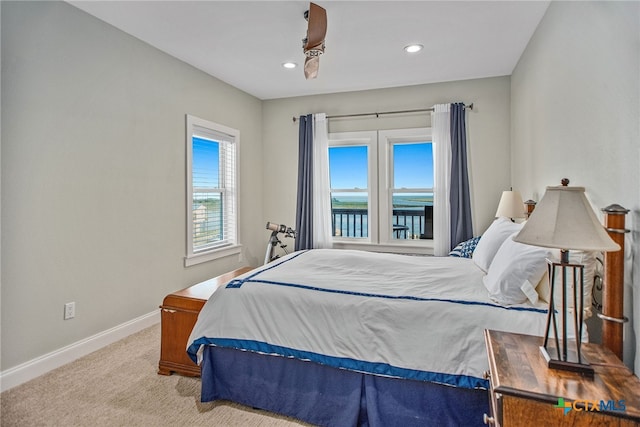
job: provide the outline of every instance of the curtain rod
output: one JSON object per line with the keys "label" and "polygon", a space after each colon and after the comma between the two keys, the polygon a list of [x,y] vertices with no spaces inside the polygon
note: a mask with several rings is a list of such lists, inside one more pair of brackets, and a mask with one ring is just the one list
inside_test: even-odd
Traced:
{"label": "curtain rod", "polygon": [[[431,108],[421,109],[408,110],[392,111],[381,112],[363,113],[351,114],[339,115],[327,116],[326,119],[354,117],[373,116],[377,118],[381,115],[394,114],[412,113],[429,112],[433,112],[435,108]],[[466,110],[467,109],[473,110],[473,103],[465,106]],[[298,119],[297,117],[293,117],[294,124]]]}

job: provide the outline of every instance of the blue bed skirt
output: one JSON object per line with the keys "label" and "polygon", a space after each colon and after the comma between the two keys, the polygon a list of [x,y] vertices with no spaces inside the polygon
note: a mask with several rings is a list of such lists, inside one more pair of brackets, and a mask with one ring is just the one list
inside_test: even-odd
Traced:
{"label": "blue bed skirt", "polygon": [[459,388],[427,382],[384,377],[344,370],[300,360],[212,346],[205,346],[201,368],[202,378],[201,401],[227,400],[289,416],[320,426],[366,426],[370,427],[411,426],[483,426],[483,413],[489,413],[488,390]]}

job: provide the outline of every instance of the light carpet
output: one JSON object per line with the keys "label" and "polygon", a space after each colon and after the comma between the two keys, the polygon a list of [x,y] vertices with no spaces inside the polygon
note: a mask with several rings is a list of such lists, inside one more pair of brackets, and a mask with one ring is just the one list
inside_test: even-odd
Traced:
{"label": "light carpet", "polygon": [[310,426],[296,420],[228,402],[200,403],[200,379],[176,375],[168,376],[157,375],[160,347],[160,325],[158,324],[117,342],[35,379],[0,394],[0,425],[5,426],[246,426]]}

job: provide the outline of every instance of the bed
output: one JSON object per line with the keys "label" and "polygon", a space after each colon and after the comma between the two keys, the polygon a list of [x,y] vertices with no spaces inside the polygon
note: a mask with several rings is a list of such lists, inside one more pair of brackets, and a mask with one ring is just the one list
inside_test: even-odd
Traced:
{"label": "bed", "polygon": [[481,239],[464,243],[478,248],[457,248],[451,255],[463,253],[469,256],[429,257],[330,249],[299,251],[240,276],[215,292],[204,306],[188,341],[188,353],[202,368],[202,401],[228,400],[286,415],[317,425],[328,426],[368,426],[483,425],[483,413],[489,413],[487,381],[483,376],[488,367],[483,338],[484,328],[543,336],[547,314],[547,303],[543,298],[547,257],[553,255],[546,249],[517,244],[509,238],[519,230],[519,225],[498,218]]}

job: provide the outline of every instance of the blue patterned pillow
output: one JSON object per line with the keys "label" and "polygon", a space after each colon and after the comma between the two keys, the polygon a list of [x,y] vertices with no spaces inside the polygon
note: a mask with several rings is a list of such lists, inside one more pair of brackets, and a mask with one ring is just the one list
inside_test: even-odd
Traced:
{"label": "blue patterned pillow", "polygon": [[449,254],[449,256],[456,257],[471,258],[481,236],[477,236],[479,237],[474,237],[466,241],[459,243]]}

